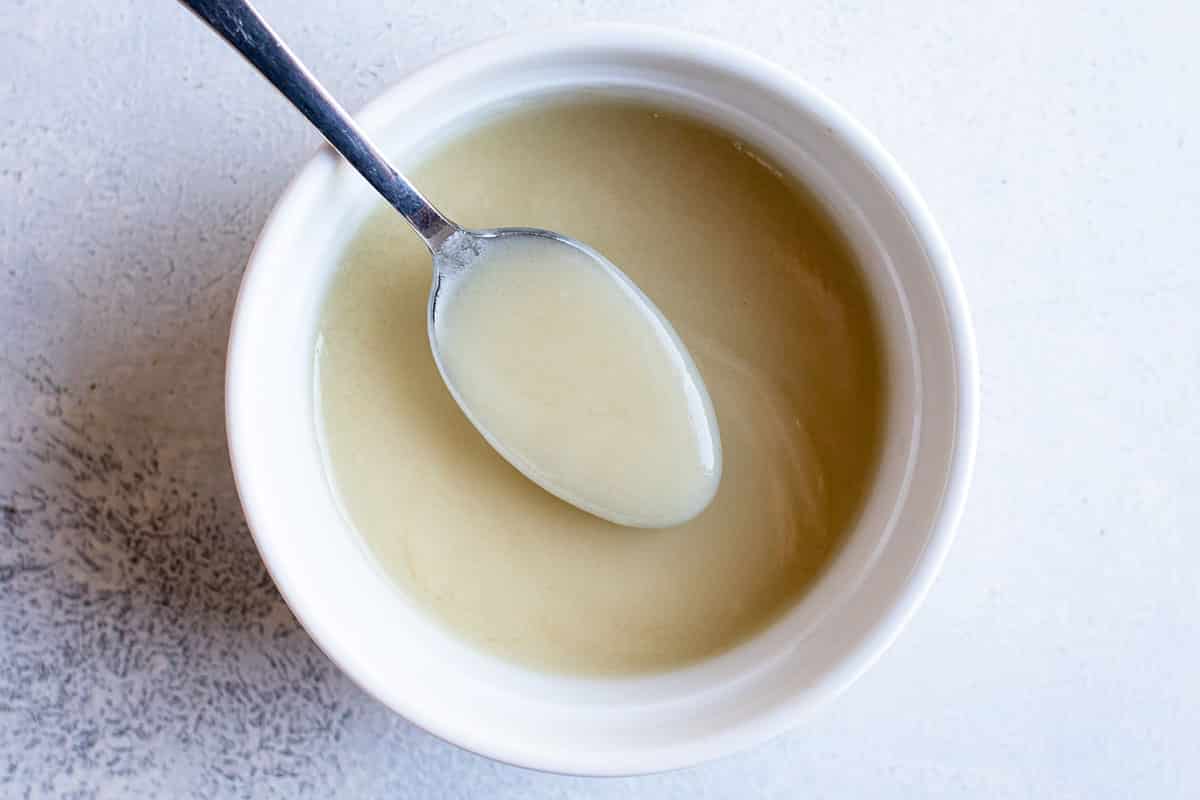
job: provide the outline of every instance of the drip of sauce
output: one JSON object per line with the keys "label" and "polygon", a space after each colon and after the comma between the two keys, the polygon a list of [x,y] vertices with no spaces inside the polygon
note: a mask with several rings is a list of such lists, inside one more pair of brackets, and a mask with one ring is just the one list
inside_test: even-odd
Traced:
{"label": "drip of sauce", "polygon": [[490,240],[480,262],[460,277],[449,279],[441,289],[434,329],[442,368],[466,413],[501,453],[536,482],[576,506],[613,522],[641,527],[667,527],[681,524],[701,513],[715,495],[720,477],[720,442],[707,391],[677,337],[636,288],[585,251],[548,237],[509,237]]}

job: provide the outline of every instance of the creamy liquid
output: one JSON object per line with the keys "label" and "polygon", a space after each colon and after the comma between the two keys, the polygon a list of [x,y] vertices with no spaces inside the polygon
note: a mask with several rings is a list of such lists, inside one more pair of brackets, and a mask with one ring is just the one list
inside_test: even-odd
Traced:
{"label": "creamy liquid", "polygon": [[447,277],[439,291],[434,335],[445,375],[466,412],[505,457],[541,485],[583,509],[619,523],[647,527],[665,527],[683,523],[704,510],[716,492],[720,476],[720,439],[704,385],[672,331],[636,288],[585,251],[552,238],[521,236],[483,240],[483,249],[468,271]]}
{"label": "creamy liquid", "polygon": [[856,519],[874,476],[882,437],[882,361],[875,318],[853,257],[811,198],[733,140],[703,124],[634,104],[597,99],[544,104],[503,115],[441,148],[409,174],[450,217],[473,228],[519,225],[559,230],[601,250],[650,296],[687,345],[705,379],[721,428],[724,476],[708,510],[686,524],[658,530],[624,528],[582,512],[532,484],[485,442],[450,397],[430,356],[425,317],[431,270],[426,249],[393,211],[381,207],[350,244],[326,302],[318,346],[318,400],[331,480],[350,519],[384,568],[411,597],[450,630],[490,652],[539,668],[589,674],[629,674],[677,667],[721,652],[760,630],[802,598]]}

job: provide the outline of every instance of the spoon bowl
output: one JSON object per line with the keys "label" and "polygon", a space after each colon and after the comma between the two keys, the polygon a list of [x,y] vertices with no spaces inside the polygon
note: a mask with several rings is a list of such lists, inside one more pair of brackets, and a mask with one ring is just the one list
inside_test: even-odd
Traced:
{"label": "spoon bowl", "polygon": [[488,442],[517,469],[556,496],[596,516],[632,527],[669,527],[686,522],[705,509],[717,492],[722,466],[720,439],[711,400],[697,367],[669,321],[631,279],[595,249],[557,233],[532,227],[456,231],[433,252],[434,278],[429,300],[428,329],[434,360],[453,398]]}

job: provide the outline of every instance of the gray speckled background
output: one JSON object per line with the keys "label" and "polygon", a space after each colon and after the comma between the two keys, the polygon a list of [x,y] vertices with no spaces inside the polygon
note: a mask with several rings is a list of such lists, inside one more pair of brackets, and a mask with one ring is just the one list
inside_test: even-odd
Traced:
{"label": "gray speckled background", "polygon": [[5,0],[0,16],[0,797],[15,797],[1028,797],[1183,796],[1200,782],[1200,644],[1198,394],[1200,117],[1194,49],[1200,14],[1194,3],[1050,3],[852,2],[616,0],[469,2],[462,0],[261,0],[265,11],[351,108],[430,57],[535,17],[542,24],[587,18],[682,25],[745,45],[794,69],[841,100],[883,138],[920,184],[957,253],[974,307],[984,368],[984,427],[976,484],[957,546],[922,612],[884,660],[832,708],[774,743],[706,767],[647,778],[597,781],[542,775],[495,764],[436,741],[372,701],[333,668],[296,624],[264,573],[240,516],[223,447],[222,376],[225,335],[242,266],[273,200],[318,140],[272,90],[170,0]]}

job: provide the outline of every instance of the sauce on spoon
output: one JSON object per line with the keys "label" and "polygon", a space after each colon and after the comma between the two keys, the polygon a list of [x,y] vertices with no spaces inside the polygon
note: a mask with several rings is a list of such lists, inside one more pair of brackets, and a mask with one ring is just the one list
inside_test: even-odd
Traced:
{"label": "sauce on spoon", "polygon": [[503,456],[544,488],[587,511],[617,523],[640,527],[666,527],[684,523],[704,510],[715,494],[721,475],[720,439],[711,401],[687,351],[656,307],[621,273],[592,251],[550,236],[507,235],[483,240],[483,250],[462,274],[442,278],[430,331],[446,383],[469,418]]}

